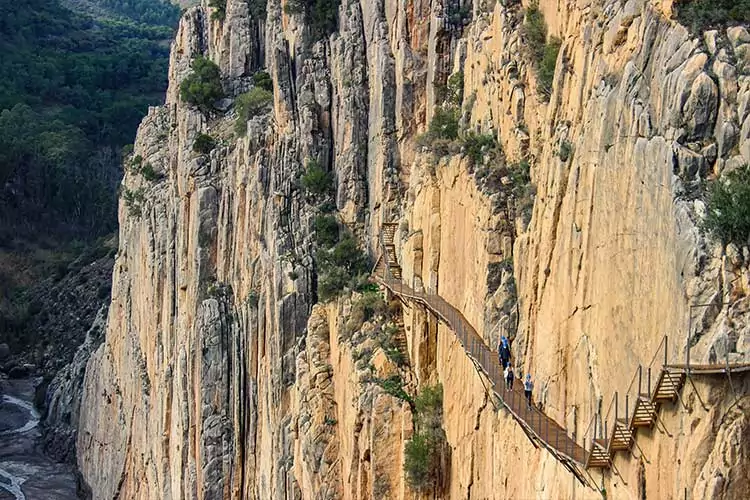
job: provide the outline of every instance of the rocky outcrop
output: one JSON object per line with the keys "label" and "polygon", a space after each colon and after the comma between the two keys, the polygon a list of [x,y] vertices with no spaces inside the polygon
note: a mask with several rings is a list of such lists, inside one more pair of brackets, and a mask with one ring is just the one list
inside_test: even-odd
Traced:
{"label": "rocky outcrop", "polygon": [[104,335],[107,306],[102,306],[98,312],[96,317],[83,342],[79,347],[72,362],[59,371],[46,388],[45,413],[43,417],[43,431],[42,435],[45,452],[52,458],[61,462],[75,464],[76,460],[75,448],[84,378],[87,363],[91,355],[102,343]]}
{"label": "rocky outcrop", "polygon": [[[666,333],[672,358],[681,359],[688,339],[693,360],[747,359],[748,249],[715,244],[698,229],[706,207],[696,192],[700,182],[750,160],[746,111],[749,90],[743,68],[748,35],[742,28],[711,32],[699,41],[669,18],[669,3],[596,1],[583,6],[540,1],[550,32],[563,40],[549,103],[540,97],[522,35],[520,6],[510,2],[344,1],[339,10],[339,31],[315,43],[301,15],[287,15],[278,0],[269,0],[265,22],[252,18],[242,0],[227,0],[225,21],[212,19],[207,4],[186,11],[172,49],[169,89],[164,107],[152,108],[140,127],[135,150],[161,177],[149,180],[133,170],[126,173],[120,210],[120,239],[105,341],[87,363],[77,442],[79,467],[95,498],[413,498],[402,474],[404,442],[412,435],[410,407],[362,378],[398,372],[413,395],[419,385],[441,382],[445,390],[444,427],[452,455],[447,496],[453,498],[594,498],[600,494],[578,484],[552,456],[531,446],[524,434],[496,403],[453,334],[416,306],[402,308],[410,369],[398,368],[367,339],[342,329],[353,313],[347,299],[314,308],[316,276],[312,223],[317,210],[296,182],[309,158],[335,173],[338,216],[377,254],[380,222],[398,222],[397,251],[406,281],[416,289],[435,291],[458,308],[492,346],[501,335],[511,336],[517,372],[531,372],[544,410],[580,437],[616,391],[624,391],[638,364],[646,364]],[[705,380],[683,390],[684,406],[662,411],[664,429],[639,438],[639,458],[617,458],[621,478],[608,472],[595,480],[613,497],[648,496],[730,498],[747,488],[747,449],[735,444],[749,429],[735,402],[747,392],[746,383]],[[503,153],[477,164],[465,154],[440,159],[416,145],[450,73],[464,72],[463,125],[496,136]],[[228,96],[217,113],[204,114],[179,100],[179,86],[196,54],[218,62]],[[250,119],[246,137],[234,137],[231,100],[252,85],[252,73],[264,65],[274,80],[273,112]],[[192,151],[198,132],[216,137],[218,146],[208,154]],[[519,186],[515,176],[524,160],[530,165],[531,186]],[[372,368],[358,361],[369,344]],[[471,22],[457,7],[471,3]]]}
{"label": "rocky outcrop", "polygon": [[[109,301],[111,272],[117,245],[115,237],[101,239],[84,250],[70,263],[61,262],[45,271],[27,269],[33,279],[18,300],[20,306],[18,330],[11,338],[9,329],[8,335],[12,348],[4,344],[7,354],[3,356],[3,349],[0,345],[0,370],[17,377],[43,376],[48,382],[64,367],[72,361],[78,347],[82,344],[98,310]],[[16,260],[8,254],[9,262]],[[29,268],[18,263],[20,269]],[[44,278],[33,276],[38,272]]]}

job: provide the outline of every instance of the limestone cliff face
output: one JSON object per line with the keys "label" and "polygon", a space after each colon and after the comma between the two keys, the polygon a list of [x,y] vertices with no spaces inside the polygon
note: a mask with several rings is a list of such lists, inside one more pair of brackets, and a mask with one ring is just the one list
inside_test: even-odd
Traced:
{"label": "limestone cliff face", "polygon": [[[336,204],[343,221],[376,253],[380,222],[398,222],[397,249],[407,283],[439,294],[459,309],[491,345],[510,334],[517,368],[534,374],[537,396],[549,414],[579,436],[616,391],[624,391],[639,362],[646,365],[665,334],[669,335],[671,357],[679,358],[689,337],[693,360],[748,359],[748,249],[715,245],[697,229],[705,206],[691,194],[696,182],[750,161],[750,79],[745,75],[750,37],[742,27],[707,34],[698,40],[670,18],[671,2],[630,1],[538,2],[551,32],[563,40],[549,104],[541,101],[520,33],[521,7],[512,2],[399,0],[341,2],[338,32],[323,42],[311,43],[301,15],[286,16],[279,0],[268,0],[266,20],[253,19],[244,0],[228,0],[224,21],[212,20],[207,4],[186,11],[174,43],[166,104],[150,110],[139,130],[135,150],[163,177],[151,182],[132,170],[125,175],[120,213],[120,236],[105,343],[90,358],[85,376],[77,445],[80,470],[95,498],[416,498],[402,479],[403,446],[412,429],[410,408],[367,381],[357,358],[368,337],[341,334],[352,304],[348,299],[315,308],[312,220],[315,213],[296,182],[308,157],[336,173]],[[479,375],[452,333],[418,308],[402,308],[410,368],[395,368],[374,345],[373,369],[382,376],[400,371],[411,392],[420,384],[442,382],[445,393],[445,428],[452,454],[446,498],[597,498],[600,494],[580,485],[547,452],[535,449],[509,416],[495,409]],[[718,379],[695,384],[709,410],[703,410],[691,385],[683,391],[685,406],[662,410],[666,432],[640,433],[641,456],[617,459],[619,473],[595,477],[612,498],[655,497],[738,498],[749,486],[746,402],[748,379],[737,379],[732,388]],[[461,155],[435,160],[415,144],[450,73],[464,71],[464,118],[467,128],[496,133],[508,163],[528,159],[536,192],[530,212],[524,215],[510,190],[490,190]],[[202,54],[218,63],[230,98],[249,88],[253,71],[265,67],[274,80],[273,112],[250,120],[246,138],[234,138],[231,103],[219,103],[227,111],[207,116],[179,101],[179,86],[194,56]],[[201,131],[221,140],[208,156],[192,151],[193,140]],[[472,22],[455,22],[458,4],[472,7]]]}

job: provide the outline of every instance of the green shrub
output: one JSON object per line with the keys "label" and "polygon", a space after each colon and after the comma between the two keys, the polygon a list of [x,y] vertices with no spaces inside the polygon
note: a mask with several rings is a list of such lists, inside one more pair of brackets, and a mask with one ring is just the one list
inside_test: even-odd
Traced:
{"label": "green shrub", "polygon": [[226,16],[226,4],[227,0],[209,0],[208,6],[214,9],[211,15],[211,19],[223,21]]}
{"label": "green shrub", "polygon": [[430,472],[432,447],[425,434],[415,433],[410,440],[406,442],[405,446],[404,469],[409,486],[419,490],[430,486],[432,482]]}
{"label": "green shrub", "polygon": [[428,133],[431,137],[439,139],[454,140],[458,137],[459,128],[458,121],[459,121],[458,112],[455,108],[437,108],[430,124]]}
{"label": "green shrub", "polygon": [[310,28],[313,36],[315,40],[320,40],[333,33],[338,29],[338,11],[341,0],[287,0],[284,9],[285,13],[291,15],[304,13],[305,18],[305,22]]}
{"label": "green shrub", "polygon": [[213,103],[224,96],[221,84],[220,73],[219,67],[209,59],[199,56],[193,60],[191,65],[192,73],[185,78],[180,87],[180,96],[184,101],[197,107],[204,112],[209,111],[213,109]]}
{"label": "green shrub", "polygon": [[466,3],[459,1],[455,1],[453,2],[447,2],[445,11],[448,23],[458,28],[461,28],[471,20],[472,12],[471,2]]}
{"label": "green shrub", "polygon": [[703,225],[710,234],[724,243],[734,243],[740,246],[746,245],[750,236],[750,168],[746,165],[738,169],[727,173],[712,183],[709,189],[707,200],[707,212]]}
{"label": "green shrub", "polygon": [[542,13],[537,3],[532,3],[526,10],[522,30],[522,34],[526,42],[527,47],[530,51],[534,61],[538,61],[542,59],[544,54],[544,47],[546,43],[547,31],[546,24]]}
{"label": "green shrub", "polygon": [[339,236],[339,228],[338,223],[335,217],[331,215],[319,215],[315,217],[314,223],[316,242],[320,247],[329,248],[333,247],[338,242]]}
{"label": "green shrub", "polygon": [[270,92],[274,91],[273,90],[273,82],[269,74],[265,71],[257,71],[253,76],[253,81],[255,86]]}
{"label": "green shrub", "polygon": [[267,0],[249,0],[249,7],[250,13],[253,18],[257,20],[265,20],[267,14],[266,10],[267,4]]}
{"label": "green shrub", "polygon": [[123,200],[130,216],[139,217],[142,213],[142,204],[145,199],[144,192],[142,188],[135,190],[130,190],[125,188],[123,192]]}
{"label": "green shrub", "polygon": [[[321,265],[319,269],[318,280],[318,286],[317,288],[319,300],[325,302],[330,300],[340,295],[350,284],[351,277],[344,269],[332,266]],[[320,251],[317,255],[319,261],[320,259]]]}
{"label": "green shrub", "polygon": [[244,135],[247,130],[247,122],[253,117],[261,113],[266,111],[273,100],[273,93],[261,87],[254,87],[249,91],[238,96],[235,102],[235,106],[238,116],[235,123],[235,131],[240,135]]}
{"label": "green shrub", "polygon": [[288,15],[293,15],[300,14],[304,13],[305,9],[305,4],[303,0],[287,0],[284,6],[284,12]]}
{"label": "green shrub", "polygon": [[463,138],[463,144],[464,152],[473,165],[481,165],[486,155],[493,158],[498,154],[499,146],[493,134],[477,134],[473,132],[468,132]]}
{"label": "green shrub", "polygon": [[545,44],[543,56],[537,67],[539,86],[538,91],[548,99],[552,92],[552,87],[558,54],[561,46],[561,40],[553,36],[547,44]]}
{"label": "green shrub", "polygon": [[317,196],[330,194],[333,189],[333,178],[330,173],[324,170],[320,164],[320,163],[315,160],[308,160],[305,173],[301,177],[300,181],[303,188],[310,194]]}
{"label": "green shrub", "polygon": [[511,180],[514,187],[520,187],[528,184],[531,182],[530,173],[530,165],[528,161],[524,159],[517,163],[510,165],[509,170]]}
{"label": "green shrub", "polygon": [[676,13],[676,17],[679,22],[689,28],[694,35],[699,35],[703,32],[713,28],[721,28],[727,25],[736,24],[745,24],[750,23],[750,0],[683,0],[675,2],[674,8]]}
{"label": "green shrub", "polygon": [[447,99],[450,104],[456,108],[460,108],[463,102],[464,80],[464,74],[460,70],[449,77],[447,83]]}
{"label": "green shrub", "polygon": [[260,298],[260,294],[259,290],[255,289],[251,289],[248,293],[245,300],[248,305],[253,308],[257,307]]}
{"label": "green shrub", "polygon": [[558,151],[558,155],[562,162],[566,162],[572,157],[574,150],[573,144],[567,140],[563,140],[561,143]]}
{"label": "green shrub", "polygon": [[[398,366],[401,367],[408,364],[408,357],[396,343],[396,337],[400,328],[393,323],[388,323],[379,336],[379,344],[388,358]],[[382,308],[387,310],[384,303]]]}
{"label": "green shrub", "polygon": [[386,311],[386,306],[385,301],[381,293],[369,291],[364,293],[363,294],[359,301],[357,301],[356,307],[361,308],[363,312],[363,317],[364,321],[368,321],[376,315],[383,315]]}
{"label": "green shrub", "polygon": [[547,43],[547,30],[543,15],[535,2],[526,11],[522,31],[527,47],[531,54],[532,63],[537,73],[538,85],[538,92],[547,99],[551,94],[557,58],[562,42],[554,36]]}
{"label": "green shrub", "polygon": [[353,290],[361,288],[360,285],[368,271],[368,262],[366,254],[360,249],[355,240],[350,234],[346,234],[332,249],[318,249],[316,256],[318,267],[318,294],[321,301],[326,301],[337,296],[347,289]]}
{"label": "green shrub", "polygon": [[444,478],[449,458],[449,451],[446,437],[442,425],[442,410],[443,396],[442,385],[424,387],[417,397],[414,405],[415,423],[415,432],[411,440],[406,443],[405,452],[404,471],[406,475],[407,482],[412,489],[423,492],[430,490],[436,495],[440,493],[444,486]]}
{"label": "green shrub", "polygon": [[162,177],[153,167],[152,163],[147,163],[140,169],[140,173],[144,179],[150,182],[154,182],[158,180]]}
{"label": "green shrub", "polygon": [[135,170],[141,169],[140,168],[142,164],[143,160],[143,159],[141,155],[136,155],[131,159],[130,166]]}
{"label": "green shrub", "polygon": [[354,237],[350,234],[346,234],[333,249],[330,255],[330,262],[335,266],[343,268],[352,275],[355,275],[367,271],[367,258],[358,245]]}
{"label": "green shrub", "polygon": [[443,389],[441,383],[433,386],[427,386],[422,389],[416,399],[415,404],[417,411],[420,415],[429,415],[440,414],[442,411],[443,399]]}
{"label": "green shrub", "polygon": [[414,401],[405,390],[403,386],[403,382],[400,375],[393,375],[385,379],[374,379],[375,383],[381,387],[385,392],[392,396],[402,400],[410,404],[412,408],[414,405]]}
{"label": "green shrub", "polygon": [[196,137],[193,144],[193,151],[203,154],[209,154],[216,146],[216,142],[214,138],[207,134],[199,133]]}

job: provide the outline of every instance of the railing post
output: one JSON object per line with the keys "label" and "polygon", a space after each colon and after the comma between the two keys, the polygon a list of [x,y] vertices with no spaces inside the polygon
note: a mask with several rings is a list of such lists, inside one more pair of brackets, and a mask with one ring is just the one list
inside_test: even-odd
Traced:
{"label": "railing post", "polygon": [[594,416],[594,440],[596,440],[596,437],[599,432],[598,430],[599,424],[599,413],[595,413]]}
{"label": "railing post", "polygon": [[651,367],[649,367],[647,371],[647,394],[650,400],[651,396]]}
{"label": "railing post", "polygon": [[642,392],[642,365],[639,365],[638,370],[638,395],[639,399]]}
{"label": "railing post", "polygon": [[604,429],[604,433],[603,438],[605,441],[608,440],[609,436],[608,429],[608,424],[606,419],[605,418],[603,425]]}
{"label": "railing post", "polygon": [[629,409],[629,394],[626,393],[625,400],[625,421],[627,426],[629,426],[630,422]]}
{"label": "railing post", "polygon": [[665,335],[664,344],[664,366],[668,365],[667,364],[668,348],[668,336]]}
{"label": "railing post", "polygon": [[615,430],[616,428],[618,417],[618,392],[615,392]]}

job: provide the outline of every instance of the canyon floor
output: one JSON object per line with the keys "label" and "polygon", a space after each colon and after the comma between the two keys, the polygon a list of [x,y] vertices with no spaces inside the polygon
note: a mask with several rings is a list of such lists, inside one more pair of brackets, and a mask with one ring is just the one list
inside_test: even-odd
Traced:
{"label": "canyon floor", "polygon": [[45,455],[40,444],[39,413],[33,404],[35,383],[33,379],[8,380],[4,385],[0,399],[0,500],[64,500],[77,498],[75,472],[72,466],[55,462]]}

